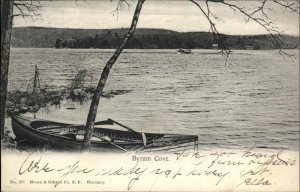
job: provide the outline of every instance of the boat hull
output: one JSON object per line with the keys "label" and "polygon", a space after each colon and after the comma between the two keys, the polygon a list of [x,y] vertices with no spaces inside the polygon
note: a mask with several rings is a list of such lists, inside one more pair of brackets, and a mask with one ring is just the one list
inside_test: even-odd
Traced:
{"label": "boat hull", "polygon": [[[25,141],[35,146],[42,146],[46,145],[52,148],[60,149],[73,150],[80,150],[82,145],[82,139],[76,139],[54,133],[41,131],[31,126],[34,123],[40,121],[34,119],[25,117],[17,116],[12,116],[12,128],[15,135],[17,141]],[[137,149],[143,147],[157,147],[165,145],[169,143],[174,143],[175,141],[194,142],[199,140],[197,136],[188,135],[183,137],[182,135],[163,134],[145,133],[147,140],[147,146],[144,145],[142,138],[141,133],[132,133],[128,131],[120,131],[105,129],[100,129],[96,130],[107,135],[115,133],[121,138],[127,137],[132,135],[132,141],[114,142],[113,143],[122,148],[127,149]],[[90,150],[101,151],[106,151],[103,149],[108,149],[110,152],[112,148],[118,150],[115,146],[108,142],[104,141],[92,141],[91,144]],[[55,123],[58,125],[67,126],[68,124],[54,122],[48,121],[50,123]],[[138,136],[140,139],[138,140]]]}

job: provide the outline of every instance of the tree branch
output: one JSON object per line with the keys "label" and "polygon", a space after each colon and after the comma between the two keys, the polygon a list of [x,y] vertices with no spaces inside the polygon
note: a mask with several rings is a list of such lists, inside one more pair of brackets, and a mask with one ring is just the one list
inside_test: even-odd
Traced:
{"label": "tree branch", "polygon": [[[199,3],[194,0],[188,0],[197,6],[199,8],[206,18],[210,25],[210,30],[212,31],[214,39],[215,39],[215,35],[219,36],[218,37],[218,41],[222,41],[223,36],[221,35],[217,29],[215,24],[212,20],[210,16],[211,15],[215,18],[213,19],[217,19],[217,17],[213,14],[211,12],[209,8],[208,2],[224,2],[221,0],[206,0],[207,14],[204,10]],[[231,51],[223,44],[221,48],[222,50],[221,52],[223,56],[224,52],[226,57],[225,64],[226,66],[227,60],[228,60],[231,53]]]}
{"label": "tree branch", "polygon": [[40,14],[38,12],[41,8],[43,6],[39,1],[35,1],[31,0],[29,1],[14,1],[14,3],[13,4],[16,9],[17,11],[18,9],[18,13],[17,13],[13,15],[14,17],[18,16],[22,16],[23,18],[28,17],[30,17],[32,19],[36,16],[40,16]]}
{"label": "tree branch", "polygon": [[126,8],[130,9],[132,5],[128,2],[130,0],[118,0],[118,3],[115,10],[113,11],[113,15],[114,15],[116,14],[118,18],[118,14],[120,10],[121,11],[125,8],[123,7],[128,7]]}
{"label": "tree branch", "polygon": [[[242,7],[236,6],[238,5],[233,4],[223,1],[224,2],[219,2],[221,3],[231,8],[231,9],[239,11],[241,13],[245,16],[246,16],[246,21],[247,23],[250,19],[251,20],[255,22],[265,29],[271,36],[275,41],[277,47],[279,47],[279,53],[281,54],[285,51],[282,51],[281,46],[283,42],[282,41],[279,37],[281,34],[281,32],[279,31],[277,26],[272,21],[268,21],[269,19],[269,17],[265,15],[266,19],[260,17],[256,17],[254,16],[256,12],[261,11],[263,11],[265,4],[266,6],[266,1],[263,1],[262,5],[255,11],[251,13],[248,13],[246,9]],[[287,53],[284,54],[287,55],[292,56]]]}
{"label": "tree branch", "polygon": [[273,2],[283,7],[288,10],[290,10],[290,11],[295,13],[300,14],[299,9],[299,0],[298,1],[297,3],[293,2],[295,3],[290,3],[287,1],[283,1],[284,2],[287,4],[283,4],[282,1],[277,1],[279,0],[273,0]]}

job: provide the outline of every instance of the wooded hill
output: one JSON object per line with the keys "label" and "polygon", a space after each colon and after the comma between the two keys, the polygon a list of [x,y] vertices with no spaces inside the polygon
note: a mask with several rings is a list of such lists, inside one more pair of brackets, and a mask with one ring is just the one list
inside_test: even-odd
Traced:
{"label": "wooded hill", "polygon": [[[253,46],[254,49],[275,49],[280,47],[278,46],[270,35],[241,36],[235,35],[223,35],[222,38],[214,38],[213,33],[203,32],[190,32],[182,33],[169,30],[159,29],[137,29],[135,36],[129,41],[127,48],[158,49],[165,49],[188,48],[192,49],[197,48],[208,49],[212,48],[212,43],[217,43],[221,47],[226,46],[232,49],[244,49],[248,46]],[[12,39],[12,47],[26,47],[49,48],[53,47],[60,48],[116,48],[119,44],[127,30],[128,29],[72,29],[54,28],[33,27],[13,28]],[[279,46],[290,49],[299,48],[299,41],[298,37],[284,35],[280,37],[284,43]]]}

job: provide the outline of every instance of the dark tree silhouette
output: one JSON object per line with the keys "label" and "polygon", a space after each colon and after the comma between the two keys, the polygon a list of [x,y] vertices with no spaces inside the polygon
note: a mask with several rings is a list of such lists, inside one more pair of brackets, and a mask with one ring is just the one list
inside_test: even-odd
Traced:
{"label": "dark tree silhouette", "polygon": [[5,116],[5,109],[7,93],[8,76],[9,60],[10,50],[11,34],[12,30],[13,10],[13,1],[1,0],[1,138],[2,140],[4,136]]}

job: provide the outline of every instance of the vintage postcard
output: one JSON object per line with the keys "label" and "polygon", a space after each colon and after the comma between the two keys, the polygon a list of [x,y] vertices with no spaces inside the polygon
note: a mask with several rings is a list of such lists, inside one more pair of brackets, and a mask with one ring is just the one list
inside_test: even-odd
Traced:
{"label": "vintage postcard", "polygon": [[1,0],[1,191],[203,191],[299,191],[299,1],[273,0],[252,0],[248,1],[216,0],[59,0],[45,1]]}

